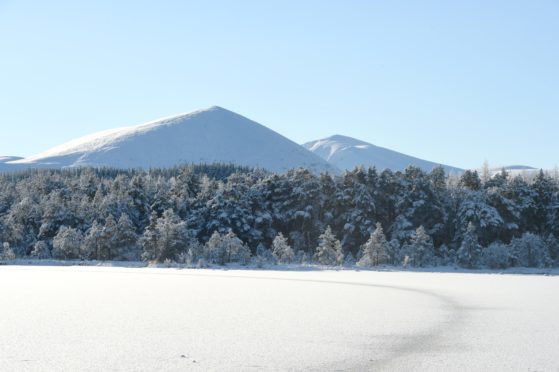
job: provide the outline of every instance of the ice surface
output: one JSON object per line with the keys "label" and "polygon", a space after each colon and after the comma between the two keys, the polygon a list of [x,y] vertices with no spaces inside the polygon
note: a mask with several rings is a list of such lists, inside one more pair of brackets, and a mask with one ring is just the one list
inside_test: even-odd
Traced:
{"label": "ice surface", "polygon": [[304,272],[237,270],[190,270],[139,268],[2,266],[0,270],[0,281],[3,285],[0,309],[0,371],[218,371],[353,370],[442,371],[485,370],[558,371],[559,319],[559,276],[348,271],[314,271]]}

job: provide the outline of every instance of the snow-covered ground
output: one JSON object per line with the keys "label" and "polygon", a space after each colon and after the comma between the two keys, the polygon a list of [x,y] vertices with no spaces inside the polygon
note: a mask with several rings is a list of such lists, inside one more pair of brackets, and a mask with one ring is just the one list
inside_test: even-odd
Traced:
{"label": "snow-covered ground", "polygon": [[481,370],[557,371],[559,364],[559,280],[559,276],[448,273],[352,271],[192,270],[151,268],[23,266],[0,266],[1,299],[0,304],[0,371],[214,371],[354,370],[447,371]]}

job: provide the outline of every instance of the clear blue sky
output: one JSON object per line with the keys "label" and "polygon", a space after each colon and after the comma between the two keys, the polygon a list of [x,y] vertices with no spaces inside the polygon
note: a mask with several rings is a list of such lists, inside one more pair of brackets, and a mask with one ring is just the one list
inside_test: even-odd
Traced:
{"label": "clear blue sky", "polygon": [[526,164],[549,169],[559,162],[559,1],[286,1],[52,1],[0,0],[0,155],[30,155],[76,137],[104,129],[135,124],[212,105],[222,106],[255,120],[296,141],[303,142],[335,134],[343,134],[426,159],[466,168],[478,167],[487,159],[491,165]]}

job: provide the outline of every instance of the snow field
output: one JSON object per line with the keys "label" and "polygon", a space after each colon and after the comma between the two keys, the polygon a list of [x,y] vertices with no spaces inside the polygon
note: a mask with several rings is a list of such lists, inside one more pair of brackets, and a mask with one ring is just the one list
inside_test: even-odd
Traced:
{"label": "snow field", "polygon": [[549,276],[390,272],[324,271],[300,272],[243,270],[190,270],[137,268],[0,266],[0,281],[4,283],[0,310],[0,371],[156,371],[191,371],[378,370],[534,370],[555,371],[559,362],[555,350],[559,342],[558,298],[559,277]]}

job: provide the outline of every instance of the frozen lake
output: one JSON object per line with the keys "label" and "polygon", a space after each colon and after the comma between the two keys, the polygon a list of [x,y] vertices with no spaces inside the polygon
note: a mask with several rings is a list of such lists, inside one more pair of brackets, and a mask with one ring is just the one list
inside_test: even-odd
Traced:
{"label": "frozen lake", "polygon": [[394,370],[445,371],[454,370],[559,371],[559,276],[391,272],[321,271],[298,272],[243,270],[190,270],[133,268],[0,266],[0,371],[257,371]]}

